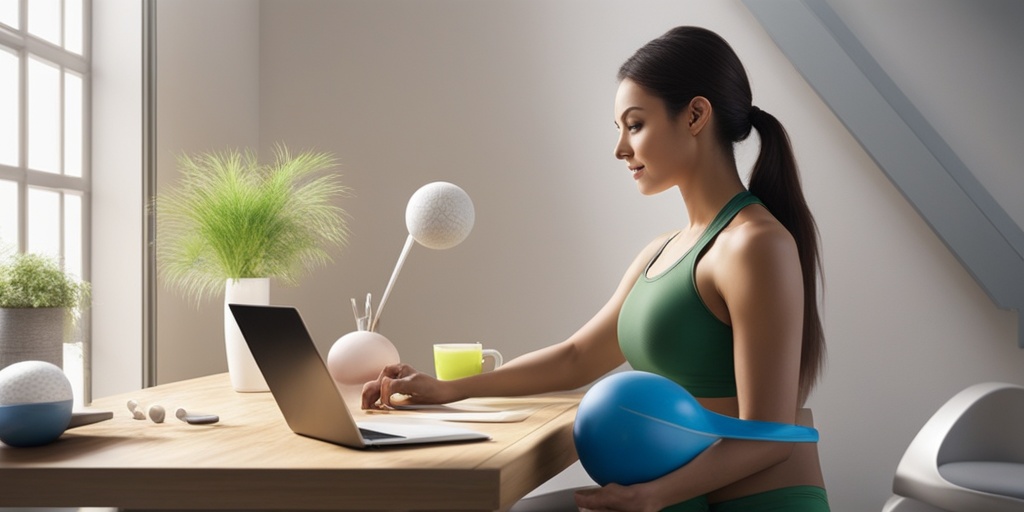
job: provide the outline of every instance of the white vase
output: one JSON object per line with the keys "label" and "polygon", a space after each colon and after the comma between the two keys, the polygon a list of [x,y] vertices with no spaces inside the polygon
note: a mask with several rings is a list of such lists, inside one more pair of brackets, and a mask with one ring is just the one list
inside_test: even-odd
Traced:
{"label": "white vase", "polygon": [[269,278],[245,278],[237,280],[228,279],[226,283],[224,315],[225,339],[228,369],[232,385],[236,392],[265,392],[270,390],[254,359],[227,305],[229,304],[269,305],[269,296],[270,282]]}
{"label": "white vase", "polygon": [[398,364],[400,360],[399,354],[392,342],[379,333],[365,330],[359,330],[344,335],[334,343],[329,351],[326,364],[338,390],[348,403],[360,403],[362,389],[364,384],[378,377],[385,366]]}
{"label": "white vase", "polygon": [[329,351],[326,363],[329,371],[336,382],[341,385],[361,387],[364,383],[376,379],[384,367],[400,363],[400,357],[398,351],[391,341],[377,332],[362,330],[348,333],[340,338],[334,343]]}

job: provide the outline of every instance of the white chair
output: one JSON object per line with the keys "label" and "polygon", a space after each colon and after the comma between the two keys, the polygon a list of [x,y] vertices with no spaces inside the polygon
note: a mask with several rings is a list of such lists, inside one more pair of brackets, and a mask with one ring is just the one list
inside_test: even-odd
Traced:
{"label": "white chair", "polygon": [[884,505],[883,512],[1019,512],[1024,510],[1024,386],[994,382],[974,385],[960,392],[943,405],[924,426],[910,444],[897,468],[893,484],[894,496]]}
{"label": "white chair", "polygon": [[580,509],[576,508],[574,496],[576,489],[562,489],[525,498],[513,505],[509,512],[576,512]]}
{"label": "white chair", "polygon": [[584,470],[581,463],[577,461],[514,505],[509,512],[577,512],[574,495],[577,490],[596,487],[597,485]]}

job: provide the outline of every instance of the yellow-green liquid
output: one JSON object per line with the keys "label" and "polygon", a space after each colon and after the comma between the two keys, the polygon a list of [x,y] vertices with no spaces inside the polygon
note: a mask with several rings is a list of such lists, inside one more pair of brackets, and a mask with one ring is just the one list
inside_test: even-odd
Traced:
{"label": "yellow-green liquid", "polygon": [[439,380],[454,380],[478,374],[482,372],[482,347],[477,344],[467,344],[463,345],[448,344],[434,346],[434,354],[436,375]]}

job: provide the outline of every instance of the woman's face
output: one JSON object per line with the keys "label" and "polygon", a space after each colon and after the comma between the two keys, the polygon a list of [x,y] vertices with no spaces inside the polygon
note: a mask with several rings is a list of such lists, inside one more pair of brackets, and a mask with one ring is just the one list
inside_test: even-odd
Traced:
{"label": "woman's face", "polygon": [[694,142],[685,123],[670,118],[661,99],[650,94],[631,80],[625,79],[620,83],[615,100],[615,123],[619,131],[618,141],[614,149],[615,157],[625,162],[637,183],[639,191],[646,195],[653,195],[679,184],[692,159]]}

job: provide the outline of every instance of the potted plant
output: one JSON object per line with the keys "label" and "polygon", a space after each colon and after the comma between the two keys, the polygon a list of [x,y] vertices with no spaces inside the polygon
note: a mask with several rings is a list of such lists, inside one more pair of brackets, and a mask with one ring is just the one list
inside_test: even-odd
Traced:
{"label": "potted plant", "polygon": [[235,391],[264,391],[268,389],[227,307],[228,303],[269,304],[269,278],[275,278],[287,284],[296,284],[301,274],[332,261],[327,248],[343,246],[348,235],[345,212],[333,202],[349,191],[339,183],[337,174],[323,172],[335,168],[335,159],[330,154],[308,151],[292,156],[284,146],[277,145],[272,164],[260,164],[254,152],[233,150],[182,156],[178,159],[181,180],[178,187],[156,198],[158,267],[164,281],[197,302],[225,291],[225,339],[229,372]]}
{"label": "potted plant", "polygon": [[88,299],[89,285],[76,279],[64,271],[56,260],[35,254],[15,253],[0,260],[0,368],[25,360],[41,360],[63,367],[63,343],[67,338],[66,333],[70,333]]}

